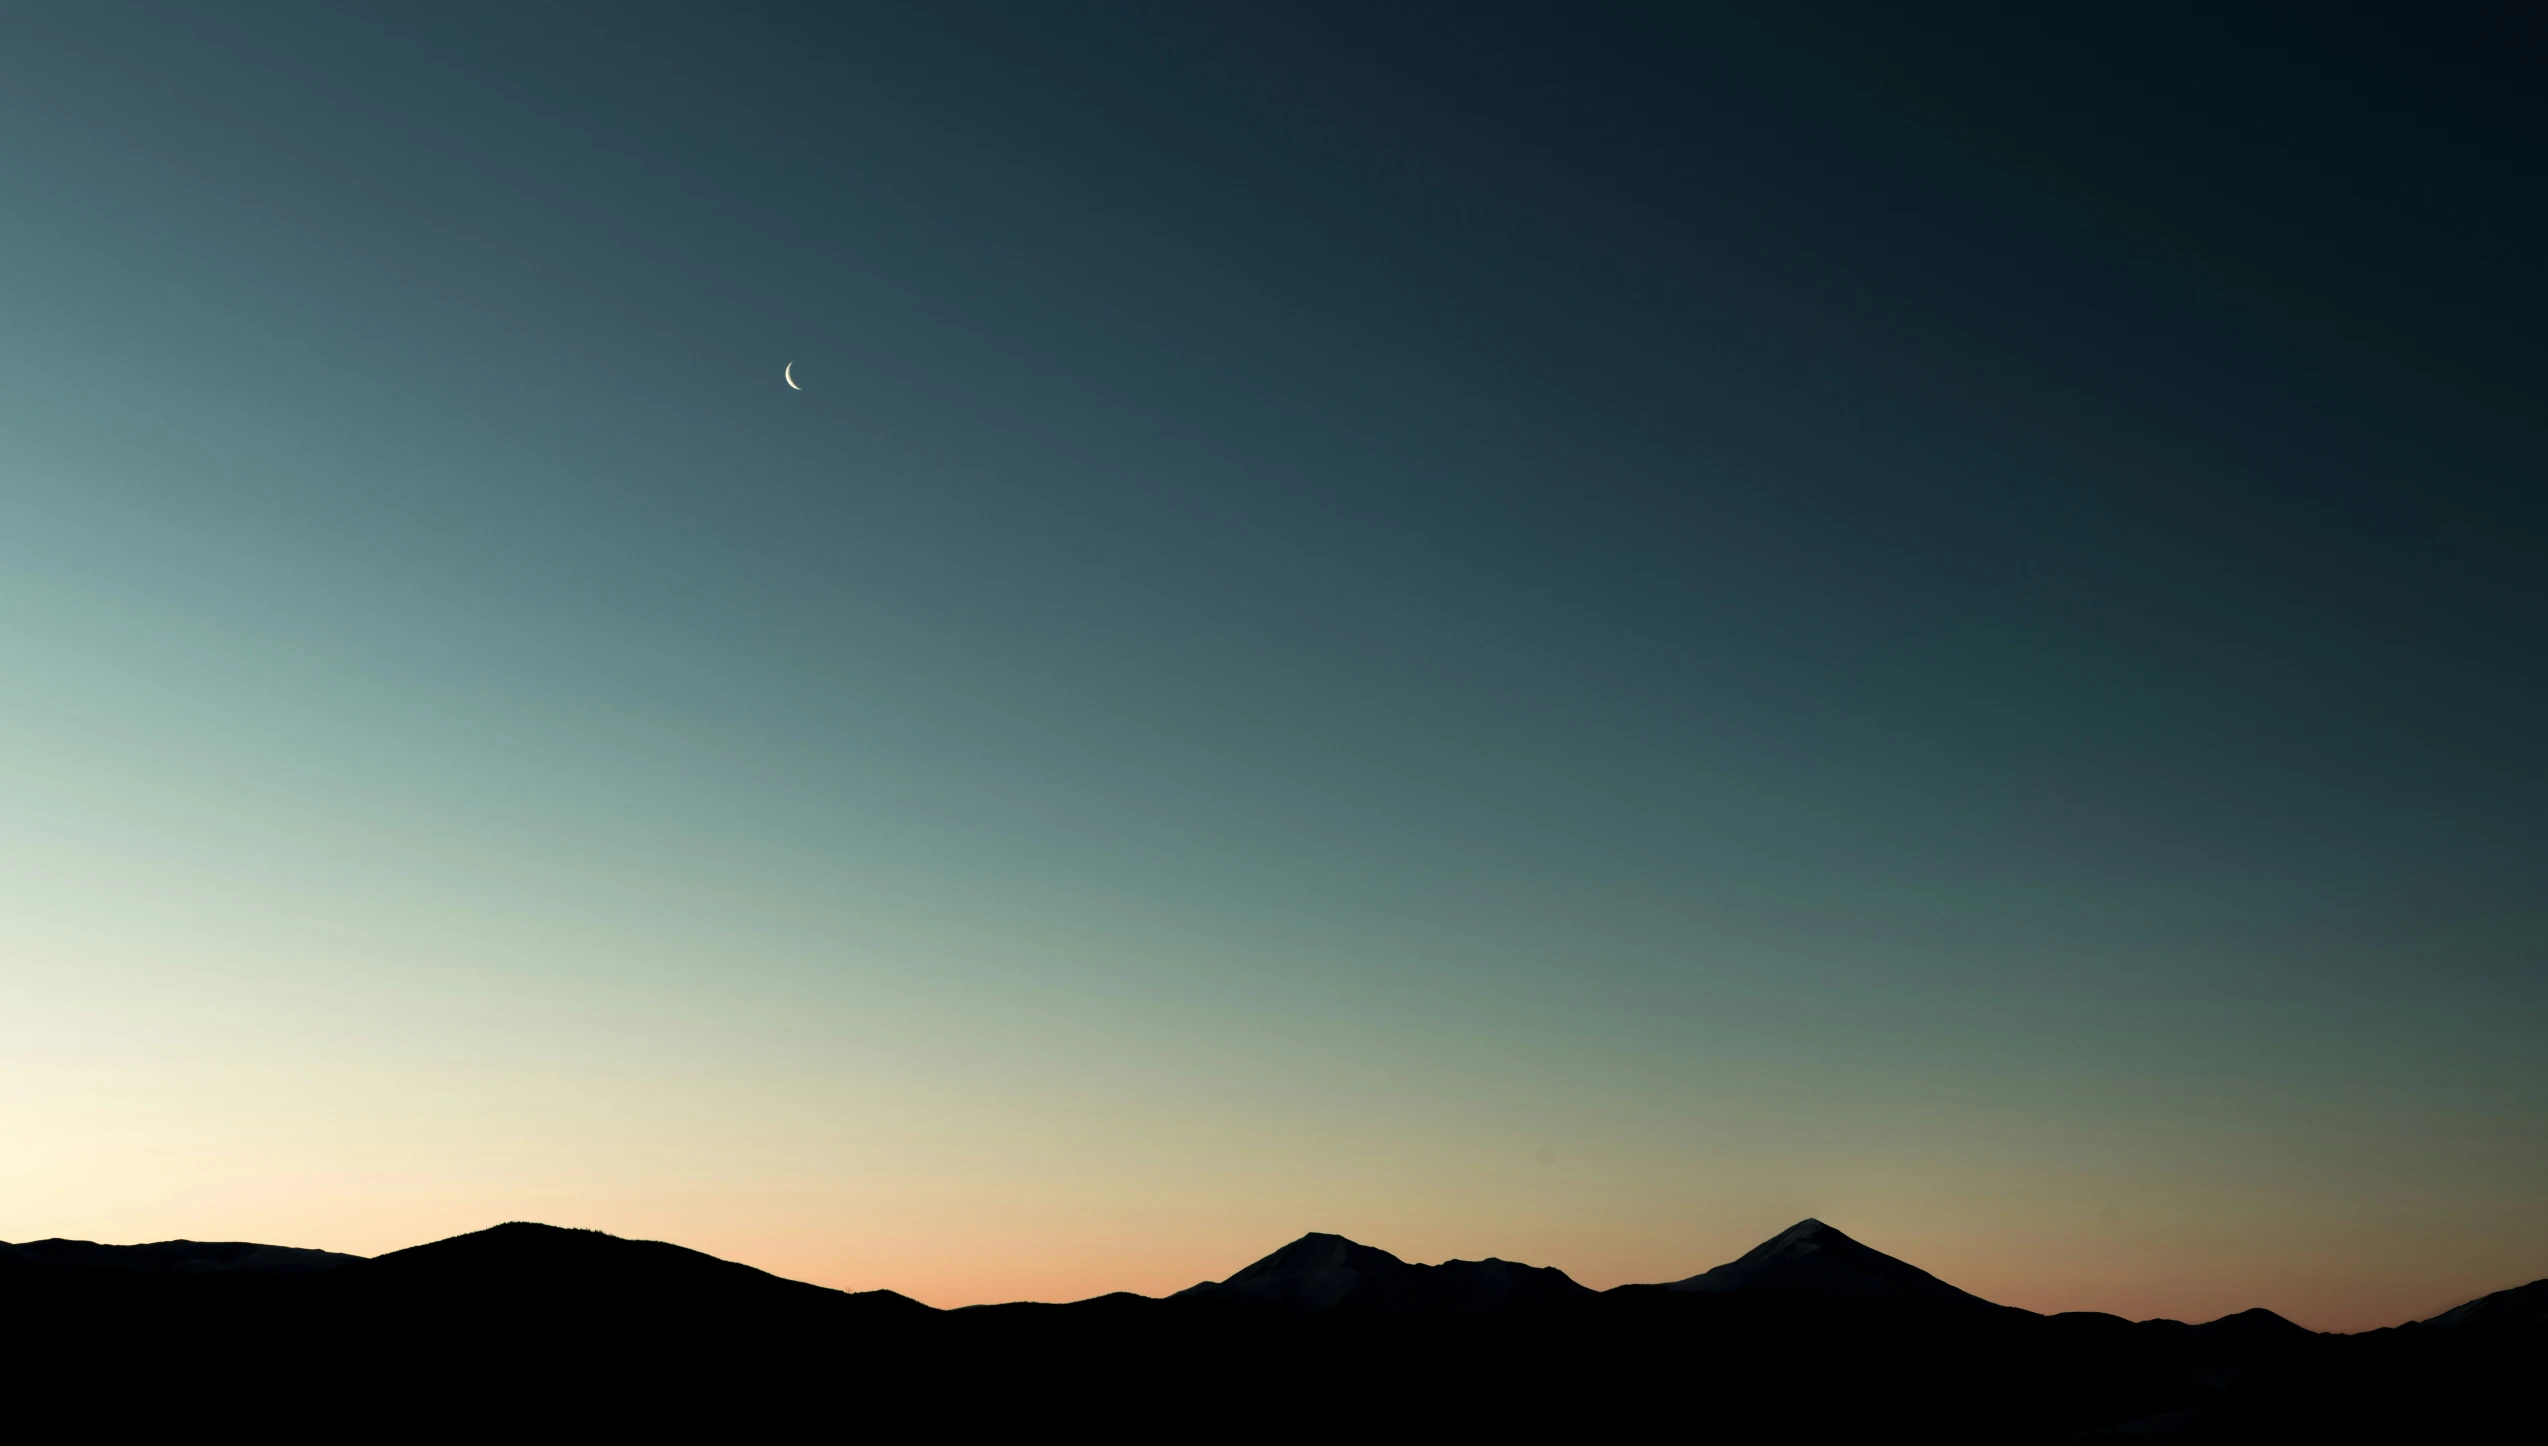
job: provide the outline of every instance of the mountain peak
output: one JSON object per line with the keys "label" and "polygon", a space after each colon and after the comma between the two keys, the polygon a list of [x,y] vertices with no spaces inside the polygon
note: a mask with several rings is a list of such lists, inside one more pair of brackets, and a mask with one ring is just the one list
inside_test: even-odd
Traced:
{"label": "mountain peak", "polygon": [[1590,1296],[1592,1292],[1554,1268],[1532,1266],[1491,1258],[1481,1261],[1452,1260],[1437,1266],[1409,1264],[1390,1253],[1335,1234],[1312,1231],[1224,1280],[1204,1283],[1178,1293],[1179,1298],[1230,1301],[1305,1315],[1342,1307],[1388,1313],[1473,1310],[1542,1303]]}
{"label": "mountain peak", "polygon": [[1224,1298],[1301,1313],[1318,1312],[1354,1300],[1364,1303],[1391,1302],[1405,1293],[1408,1273],[1415,1269],[1391,1254],[1332,1233],[1310,1232],[1247,1266],[1220,1283],[1207,1282],[1179,1294],[1189,1297]]}
{"label": "mountain peak", "polygon": [[1669,1285],[1668,1289],[1696,1292],[1779,1290],[1821,1295],[1975,1306],[1991,1305],[1901,1260],[1865,1246],[1834,1227],[1809,1217],[1776,1234],[1734,1261]]}
{"label": "mountain peak", "polygon": [[2313,1334],[2306,1329],[2270,1310],[2260,1307],[2229,1314],[2191,1328],[2198,1333],[2215,1336],[2234,1335],[2255,1340],[2290,1339]]}
{"label": "mountain peak", "polygon": [[1775,1235],[1754,1250],[1754,1254],[1780,1248],[1811,1249],[1822,1243],[1835,1243],[1844,1247],[1858,1244],[1843,1232],[1812,1217],[1807,1217]]}

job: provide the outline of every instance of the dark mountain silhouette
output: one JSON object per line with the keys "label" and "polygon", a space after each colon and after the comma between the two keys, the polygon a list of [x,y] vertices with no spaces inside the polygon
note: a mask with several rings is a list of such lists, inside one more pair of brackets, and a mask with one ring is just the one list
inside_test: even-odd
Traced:
{"label": "dark mountain silhouette", "polygon": [[266,1275],[303,1275],[358,1262],[363,1257],[327,1251],[238,1242],[201,1242],[178,1240],[120,1246],[68,1239],[48,1239],[22,1244],[0,1243],[0,1267],[89,1270],[113,1270],[183,1274],[221,1272]]}
{"label": "dark mountain silhouette", "polygon": [[2519,1287],[2494,1293],[2466,1303],[2420,1323],[2424,1329],[2447,1332],[2500,1333],[2548,1333],[2548,1278]]}
{"label": "dark mountain silhouette", "polygon": [[2262,1341],[2287,1341],[2314,1334],[2274,1312],[2261,1308],[2252,1308],[2189,1327],[2191,1331],[2204,1336]]}
{"label": "dark mountain silhouette", "polygon": [[1302,1314],[1342,1308],[1390,1313],[1487,1310],[1551,1303],[1592,1296],[1593,1292],[1554,1268],[1523,1265],[1494,1258],[1481,1261],[1450,1261],[1438,1266],[1412,1265],[1389,1253],[1332,1234],[1310,1233],[1222,1281],[1203,1283],[1176,1294],[1178,1299],[1242,1303]]}
{"label": "dark mountain silhouette", "polygon": [[1733,1261],[1668,1285],[1667,1289],[1688,1292],[1721,1292],[1775,1290],[1859,1299],[2003,1309],[1954,1287],[1905,1262],[1865,1246],[1832,1227],[1808,1217]]}
{"label": "dark mountain silhouette", "polygon": [[1729,1440],[2402,1440],[2486,1434],[2524,1409],[2547,1335],[2548,1281],[2499,1293],[2421,1323],[2354,1336],[2317,1335],[2261,1309],[2198,1325],[1993,1306],[1811,1220],[1690,1281],[1590,1291],[1556,1270],[1491,1259],[1421,1266],[1332,1234],[1307,1235],[1230,1276],[1160,1300],[1120,1293],[1080,1302],[936,1310],[888,1291],[832,1291],[664,1243],[517,1222],[365,1260],[247,1245],[37,1243],[0,1249],[0,1356],[12,1369],[11,1425],[34,1438],[234,1429],[266,1437],[429,1434],[750,1436],[853,1431],[1247,1437],[1706,1435]]}
{"label": "dark mountain silhouette", "polygon": [[758,1310],[849,1312],[886,1317],[935,1314],[929,1307],[890,1291],[850,1293],[799,1282],[668,1243],[625,1239],[597,1231],[515,1222],[375,1257],[329,1279],[327,1288],[344,1297],[396,1298],[405,1303],[545,1304],[584,1310],[678,1300],[689,1308],[725,1313]]}

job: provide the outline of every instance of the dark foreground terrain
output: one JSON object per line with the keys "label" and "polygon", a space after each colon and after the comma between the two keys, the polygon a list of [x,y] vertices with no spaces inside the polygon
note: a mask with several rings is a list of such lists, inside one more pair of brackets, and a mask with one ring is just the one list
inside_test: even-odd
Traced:
{"label": "dark foreground terrain", "polygon": [[2047,1317],[1981,1301],[1810,1220],[1730,1264],[1683,1282],[1592,1292],[1555,1271],[1490,1260],[1417,1267],[1335,1236],[1310,1235],[1230,1278],[1159,1300],[1134,1296],[938,1311],[890,1292],[844,1293],[795,1282],[669,1245],[517,1223],[369,1259],[248,1245],[0,1245],[0,1327],[14,1420],[53,1438],[222,1429],[277,1435],[857,1434],[1399,1437],[1627,1434],[1671,1440],[2529,1440],[2548,1351],[2548,1280],[2486,1298],[2434,1320],[2355,1336],[2315,1335],[2260,1309],[2198,1326],[2079,1313]]}

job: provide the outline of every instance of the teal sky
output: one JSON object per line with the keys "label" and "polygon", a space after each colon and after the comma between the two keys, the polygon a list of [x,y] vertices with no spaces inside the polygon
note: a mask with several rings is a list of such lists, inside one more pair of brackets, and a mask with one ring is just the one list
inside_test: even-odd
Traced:
{"label": "teal sky", "polygon": [[1321,1228],[1423,1259],[1503,1254],[1603,1285],[1695,1273],[1810,1213],[1995,1300],[2197,1318],[2262,1304],[2321,1328],[2385,1324],[2548,1273],[2548,869],[2538,204],[2519,39],[2145,13],[2028,31],[1836,8],[1771,22],[1704,10],[1299,7],[1277,20],[1154,7],[230,7],[22,6],[0,19],[0,1010],[0,1238],[243,1238],[371,1253],[516,1217],[667,1238],[806,1278],[957,1302],[1179,1288]]}

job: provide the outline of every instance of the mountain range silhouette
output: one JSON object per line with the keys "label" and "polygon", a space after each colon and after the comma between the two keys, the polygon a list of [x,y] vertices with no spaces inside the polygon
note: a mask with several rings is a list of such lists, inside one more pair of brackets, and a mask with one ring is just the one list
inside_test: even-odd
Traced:
{"label": "mountain range silhouette", "polygon": [[1309,1233],[1230,1275],[1159,1299],[1130,1295],[938,1310],[890,1291],[832,1291],[668,1244],[516,1222],[371,1258],[236,1242],[0,1244],[0,1348],[14,1367],[16,1418],[66,1434],[234,1426],[272,1435],[638,1431],[650,1434],[891,1427],[946,1432],[1099,1429],[1118,1435],[1570,1434],[1662,1430],[1746,1439],[2171,1440],[2405,1440],[2517,1422],[2548,1346],[2548,1280],[2496,1293],[2421,1322],[2350,1336],[2316,1334],[2261,1308],[2194,1325],[2079,1312],[2047,1316],[1986,1301],[1810,1219],[1723,1265],[1671,1283],[1591,1290],[1557,1270],[1496,1259],[1418,1265],[1336,1234]]}
{"label": "mountain range silhouette", "polygon": [[50,1239],[22,1245],[0,1244],[0,1270],[12,1265],[65,1269],[96,1269],[179,1274],[226,1272],[265,1275],[307,1274],[361,1261],[362,1257],[326,1251],[236,1242],[201,1242],[178,1240],[126,1246],[101,1245],[85,1241]]}

